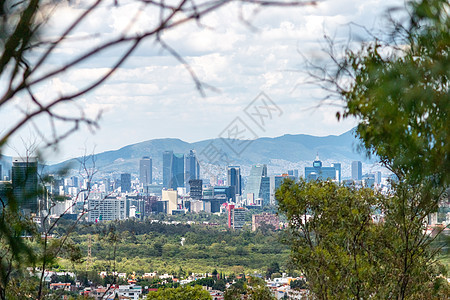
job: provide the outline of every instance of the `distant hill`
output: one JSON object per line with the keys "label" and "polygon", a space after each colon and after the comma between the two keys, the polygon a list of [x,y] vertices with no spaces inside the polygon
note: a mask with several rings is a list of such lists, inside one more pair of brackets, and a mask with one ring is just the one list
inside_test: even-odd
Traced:
{"label": "distant hill", "polygon": [[[264,163],[269,165],[269,172],[281,172],[295,168],[301,169],[312,162],[318,153],[325,166],[326,162],[341,162],[346,163],[357,159],[370,164],[365,155],[356,151],[358,143],[352,130],[337,136],[333,135],[322,137],[301,134],[297,135],[285,135],[273,138],[259,138],[248,143],[245,150],[239,149],[236,154],[229,146],[241,141],[221,139],[219,138],[190,143],[171,138],[150,140],[126,146],[117,150],[103,152],[97,154],[93,157],[87,157],[87,166],[92,166],[92,158],[95,158],[95,167],[102,173],[113,173],[128,172],[137,174],[139,161],[143,156],[150,156],[153,161],[153,169],[154,177],[158,177],[162,169],[162,155],[164,151],[171,150],[175,153],[186,153],[191,149],[195,150],[200,160],[208,160],[203,151],[208,150],[211,145],[227,154],[230,163],[243,166],[244,174],[252,164]],[[71,166],[78,169],[80,157],[54,165],[48,167],[48,171],[53,172],[64,166]]]}

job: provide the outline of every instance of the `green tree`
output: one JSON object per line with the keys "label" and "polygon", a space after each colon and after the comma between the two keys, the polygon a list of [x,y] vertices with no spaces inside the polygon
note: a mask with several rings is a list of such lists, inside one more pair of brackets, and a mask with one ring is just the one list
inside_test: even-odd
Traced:
{"label": "green tree", "polygon": [[184,286],[186,287],[170,288],[160,289],[154,292],[150,292],[147,296],[147,299],[164,300],[190,300],[194,299],[203,300],[207,300],[212,299],[209,293],[201,288],[200,286],[193,286],[195,287],[188,286]]}
{"label": "green tree", "polygon": [[37,259],[35,254],[32,251],[31,245],[21,237],[26,232],[33,237],[37,237],[36,227],[32,223],[31,221],[23,219],[17,214],[16,201],[10,201],[10,207],[5,206],[1,207],[0,222],[0,299],[6,299],[8,289],[17,282],[11,282],[11,278],[14,276],[21,277],[25,272],[24,267],[28,264],[33,265]]}
{"label": "green tree", "polygon": [[377,284],[373,281],[377,278],[375,270],[369,259],[368,249],[375,246],[377,231],[371,224],[371,217],[372,207],[377,204],[377,196],[369,189],[354,190],[346,187],[341,187],[331,182],[308,182],[301,180],[299,184],[287,179],[276,193],[280,211],[284,212],[289,220],[290,230],[289,241],[291,245],[292,257],[296,264],[307,278],[310,290],[320,299],[356,299],[367,298],[377,291]]}
{"label": "green tree", "polygon": [[280,272],[280,268],[278,262],[273,262],[267,269],[266,274],[266,278],[271,278],[271,275],[274,273],[278,273]]}
{"label": "green tree", "polygon": [[[412,292],[410,283],[416,279],[420,268],[415,270],[414,253],[427,253],[431,251],[429,242],[423,234],[423,226],[428,214],[438,211],[438,204],[450,182],[450,138],[449,134],[450,122],[450,98],[448,93],[450,73],[450,33],[449,2],[444,0],[419,0],[408,2],[409,18],[406,22],[396,22],[389,42],[378,38],[372,43],[365,44],[358,52],[348,50],[344,58],[339,62],[338,71],[332,80],[345,105],[342,117],[355,117],[360,120],[356,130],[357,135],[368,152],[379,158],[381,162],[397,176],[399,183],[393,184],[391,201],[386,201],[385,206],[389,213],[386,218],[391,234],[401,237],[401,242],[395,251],[391,246],[392,258],[403,262],[395,264],[401,275],[398,280],[402,282],[399,292],[402,298]],[[345,88],[339,83],[351,77],[351,84]],[[426,270],[430,269],[430,264],[423,263],[422,267]],[[429,261],[433,261],[432,257],[425,256]],[[409,252],[415,248],[417,252]]]}
{"label": "green tree", "polygon": [[217,279],[212,287],[215,291],[216,290],[225,291],[226,289],[226,281],[223,279],[219,279],[218,280]]}
{"label": "green tree", "polygon": [[[370,297],[404,299],[431,299],[422,294],[436,284],[436,277],[441,271],[438,265],[432,263],[435,252],[430,246],[432,239],[426,237],[423,224],[427,209],[421,211],[419,203],[427,193],[433,195],[429,187],[414,187],[400,183],[395,185],[392,196],[384,196],[369,189],[356,189],[337,185],[332,182],[307,182],[302,180],[297,183],[287,180],[276,193],[279,204],[279,209],[288,216],[290,232],[288,240],[291,246],[293,260],[303,273],[308,281],[308,287],[318,299],[365,299]],[[379,223],[373,222],[371,216],[375,211],[384,211],[384,221]],[[442,290],[436,289],[431,298],[438,299]],[[445,291],[445,285],[439,284]]]}
{"label": "green tree", "polygon": [[228,288],[226,290],[224,294],[224,299],[226,300],[230,300],[241,299],[241,295],[246,295],[247,293],[247,285],[244,280],[240,279],[242,280],[238,280],[234,283]]}
{"label": "green tree", "polygon": [[271,291],[266,285],[265,281],[263,279],[255,277],[249,277],[247,284],[244,280],[239,280],[233,284],[225,291],[224,296],[224,300],[231,300],[242,299],[242,296],[245,295],[246,299],[259,300],[270,300],[277,299],[273,295]]}
{"label": "green tree", "polygon": [[[394,23],[396,29],[391,36],[396,44],[377,39],[372,43],[364,44],[359,51],[348,50],[343,60],[339,62],[338,71],[330,81],[336,83],[337,91],[345,102],[345,108],[342,117],[356,117],[359,121],[356,131],[366,149],[376,156],[401,179],[406,178],[410,181],[419,182],[424,178],[432,178],[437,185],[444,186],[450,184],[450,137],[448,128],[450,128],[450,98],[448,93],[450,73],[450,33],[449,2],[445,0],[422,0],[407,2],[411,17],[406,24]],[[341,83],[351,77],[351,83],[346,89]]]}
{"label": "green tree", "polygon": [[[450,139],[448,133],[450,126],[450,100],[448,92],[450,69],[449,62],[450,38],[449,2],[444,0],[419,0],[406,2],[408,20],[400,22],[393,21],[394,29],[389,35],[389,40],[377,39],[363,44],[359,50],[347,49],[343,58],[332,57],[336,65],[335,73],[322,68],[321,83],[329,90],[335,91],[344,102],[344,111],[337,113],[338,119],[352,117],[360,120],[355,132],[361,141],[362,149],[380,159],[381,163],[396,175],[399,181],[391,182],[391,188],[388,195],[383,196],[362,190],[354,190],[322,182],[301,183],[286,182],[277,193],[281,210],[287,215],[290,225],[290,243],[295,264],[304,271],[311,291],[318,299],[349,298],[441,299],[449,287],[435,276],[443,272],[435,262],[435,254],[439,251],[430,247],[432,239],[424,234],[425,224],[427,216],[438,209],[438,202],[450,182]],[[369,215],[376,209],[384,214],[384,220],[378,224],[371,222]]]}
{"label": "green tree", "polygon": [[298,280],[294,280],[290,281],[290,288],[293,289],[306,289],[307,287],[306,281],[302,279]]}
{"label": "green tree", "polygon": [[248,288],[248,295],[249,295],[248,299],[257,300],[272,300],[276,299],[269,288],[266,286],[266,282],[263,279],[255,277],[250,277],[248,281],[249,281]]}

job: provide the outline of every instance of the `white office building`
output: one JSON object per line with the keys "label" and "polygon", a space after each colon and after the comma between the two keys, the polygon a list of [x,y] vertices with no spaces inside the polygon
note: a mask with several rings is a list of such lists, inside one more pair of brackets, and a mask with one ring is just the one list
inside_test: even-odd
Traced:
{"label": "white office building", "polygon": [[126,197],[108,197],[103,193],[90,193],[88,200],[88,221],[91,222],[107,221],[116,220],[122,220],[126,219]]}

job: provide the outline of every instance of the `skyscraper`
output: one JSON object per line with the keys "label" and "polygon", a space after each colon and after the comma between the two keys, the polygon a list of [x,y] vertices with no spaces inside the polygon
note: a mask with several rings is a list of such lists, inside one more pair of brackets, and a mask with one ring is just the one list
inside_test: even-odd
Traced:
{"label": "skyscraper", "polygon": [[29,157],[27,158],[13,158],[12,163],[12,182],[13,194],[18,204],[20,209],[27,214],[32,213],[38,213],[38,182],[37,169],[38,165],[36,157]]}
{"label": "skyscraper", "polygon": [[269,177],[266,176],[261,178],[260,198],[262,198],[262,206],[265,206],[270,205],[270,177]]}
{"label": "skyscraper", "polygon": [[252,194],[254,200],[258,199],[262,199],[262,204],[265,205],[269,203],[270,199],[270,178],[262,179],[267,177],[267,167],[264,163],[264,165],[256,165],[252,166],[246,187],[246,194]]}
{"label": "skyscraper", "polygon": [[362,165],[361,161],[353,161],[352,164],[352,179],[355,180],[362,180]]}
{"label": "skyscraper", "polygon": [[169,188],[169,185],[171,181],[172,173],[172,165],[173,155],[173,151],[164,151],[163,154],[163,187],[165,188]]}
{"label": "skyscraper", "polygon": [[124,220],[126,217],[126,205],[127,201],[126,197],[106,197],[106,195],[101,193],[91,193],[88,198],[88,222],[96,222],[118,220]]}
{"label": "skyscraper", "polygon": [[313,166],[311,167],[305,167],[305,179],[309,181],[310,180],[339,180],[340,172],[340,164],[338,163],[333,163],[333,167],[323,167],[318,155],[317,155],[314,161],[313,162]]}
{"label": "skyscraper", "polygon": [[182,154],[175,154],[173,155],[172,166],[172,187],[173,189],[177,189],[179,187],[184,187],[184,155]]}
{"label": "skyscraper", "polygon": [[128,173],[122,173],[121,176],[121,192],[123,193],[132,191],[131,190],[131,175]]}
{"label": "skyscraper", "polygon": [[296,179],[297,181],[299,173],[297,169],[293,170],[288,170],[288,174],[289,176],[293,176],[295,181]]}
{"label": "skyscraper", "polygon": [[193,199],[200,200],[202,197],[202,193],[203,191],[202,186],[203,181],[200,179],[189,180],[190,192],[190,197]]}
{"label": "skyscraper", "polygon": [[189,154],[185,154],[185,163],[184,167],[185,171],[184,177],[185,180],[186,192],[190,192],[190,188],[189,181],[191,180],[195,180],[200,178],[200,166],[195,154],[194,150],[190,150]]}
{"label": "skyscraper", "polygon": [[332,163],[332,167],[334,167],[337,173],[335,174],[337,175],[336,178],[338,181],[339,182],[341,182],[341,163]]}
{"label": "skyscraper", "polygon": [[163,188],[170,188],[175,190],[179,187],[184,187],[184,176],[185,178],[184,169],[184,165],[185,163],[183,154],[174,154],[173,151],[165,151],[163,154]]}
{"label": "skyscraper", "polygon": [[375,184],[376,180],[376,176],[373,172],[372,174],[366,174],[362,176],[362,181],[364,182],[364,186],[366,187],[373,188]]}
{"label": "skyscraper", "polygon": [[152,184],[152,160],[150,157],[146,156],[144,156],[140,161],[140,183],[142,183],[144,185]]}
{"label": "skyscraper", "polygon": [[79,180],[77,176],[73,176],[71,177],[72,185],[73,187],[77,187],[78,189],[79,185]]}
{"label": "skyscraper", "polygon": [[376,171],[375,174],[375,183],[378,185],[382,184],[381,183],[381,173],[380,171]]}
{"label": "skyscraper", "polygon": [[238,208],[234,206],[236,205],[229,205],[227,206],[228,216],[228,226],[229,228],[238,229],[242,229],[245,224],[245,208]]}
{"label": "skyscraper", "polygon": [[162,193],[162,197],[161,201],[166,201],[167,203],[167,214],[172,215],[173,210],[179,209],[178,208],[178,194],[176,190],[163,190]]}
{"label": "skyscraper", "polygon": [[276,203],[275,194],[277,190],[281,185],[286,178],[289,178],[295,181],[299,178],[294,177],[296,176],[285,174],[281,174],[283,175],[279,175],[271,176],[270,179],[270,203],[271,205],[275,205]]}
{"label": "skyscraper", "polygon": [[227,171],[227,175],[228,185],[233,187],[235,195],[242,195],[241,176],[240,171],[240,167],[238,166],[228,166]]}

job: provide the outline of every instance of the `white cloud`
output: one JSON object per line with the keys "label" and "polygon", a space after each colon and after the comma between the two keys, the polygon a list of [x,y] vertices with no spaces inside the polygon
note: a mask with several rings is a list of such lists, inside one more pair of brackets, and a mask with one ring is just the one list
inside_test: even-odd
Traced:
{"label": "white cloud", "polygon": [[[88,115],[93,116],[100,110],[104,111],[100,129],[93,136],[84,129],[64,142],[63,149],[70,155],[76,155],[80,144],[97,145],[96,150],[101,151],[152,138],[175,137],[190,141],[215,137],[232,120],[239,115],[262,89],[284,110],[283,118],[270,123],[264,135],[269,136],[302,133],[323,135],[342,133],[356,124],[352,119],[337,123],[335,116],[337,108],[324,106],[317,109],[312,109],[325,94],[317,88],[298,84],[307,80],[303,72],[300,52],[310,57],[322,57],[320,50],[324,32],[329,32],[337,38],[347,38],[348,30],[345,24],[354,22],[371,27],[377,25],[386,6],[383,1],[369,0],[344,0],[340,1],[322,1],[317,7],[283,8],[271,8],[255,11],[253,6],[243,6],[242,15],[258,30],[254,31],[239,19],[239,5],[232,4],[201,19],[201,26],[191,23],[163,34],[164,40],[189,62],[199,79],[218,88],[219,93],[207,90],[205,97],[200,96],[191,77],[185,67],[152,40],[143,43],[121,68],[102,86],[77,101],[77,105],[83,107]],[[51,68],[127,29],[131,32],[141,32],[153,26],[158,20],[154,10],[143,9],[133,1],[125,1],[121,7],[104,6],[91,16],[74,33],[74,37],[61,45],[46,68]],[[43,83],[36,91],[41,98],[76,91],[106,72],[125,49],[119,47],[103,53],[74,69],[68,71],[51,81]],[[78,7],[61,6],[52,19],[44,36],[53,37],[82,11],[81,3]],[[135,22],[128,28],[130,16],[136,16]],[[91,34],[98,34],[89,39],[79,39]],[[59,111],[71,113],[70,106]],[[6,127],[8,118],[0,123]],[[11,107],[7,111],[19,112]]]}

